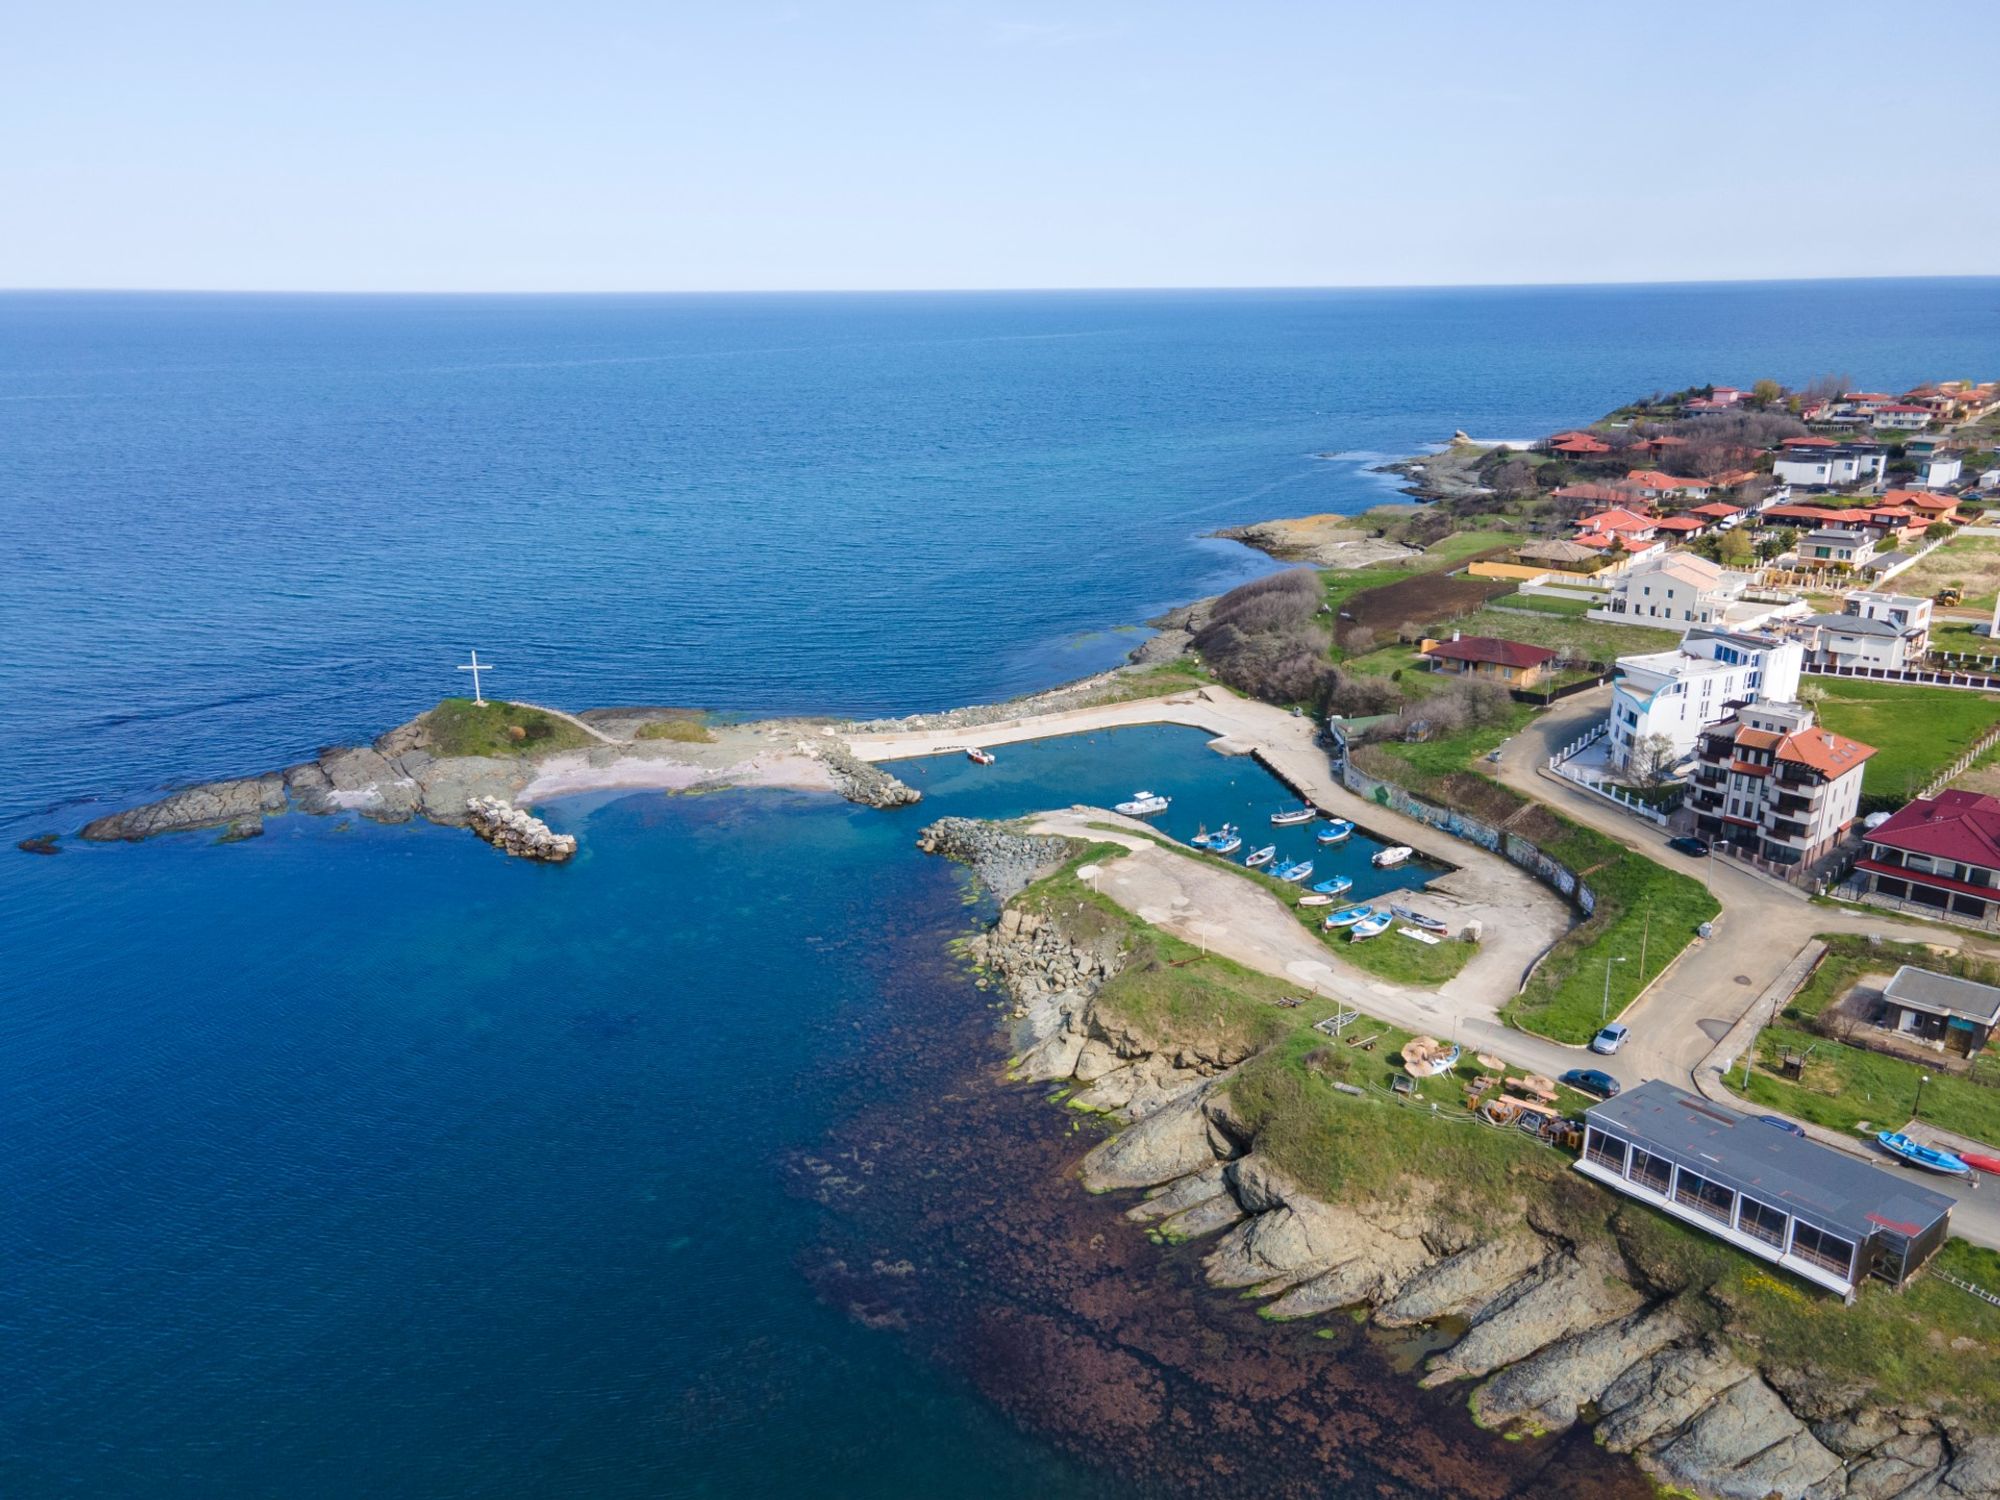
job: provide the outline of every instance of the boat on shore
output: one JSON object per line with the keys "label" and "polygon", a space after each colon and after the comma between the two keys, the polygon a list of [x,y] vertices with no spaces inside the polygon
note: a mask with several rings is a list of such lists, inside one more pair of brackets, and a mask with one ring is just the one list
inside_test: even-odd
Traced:
{"label": "boat on shore", "polygon": [[988,751],[978,747],[967,747],[965,753],[968,759],[981,766],[995,764],[996,756]]}
{"label": "boat on shore", "polygon": [[1270,820],[1273,826],[1296,826],[1312,822],[1320,816],[1318,810],[1309,805],[1302,804],[1297,807],[1285,809],[1272,814]]}
{"label": "boat on shore", "polygon": [[1352,926],[1375,915],[1374,909],[1365,903],[1346,907],[1332,913],[1325,919],[1323,926],[1328,930]]}
{"label": "boat on shore", "polygon": [[1390,909],[1394,915],[1413,926],[1428,932],[1441,934],[1448,932],[1449,927],[1447,923],[1437,918],[1402,905],[1392,905]]}
{"label": "boat on shore", "polygon": [[1273,871],[1276,878],[1290,882],[1301,882],[1309,878],[1313,873],[1314,865],[1311,860],[1291,862]]}
{"label": "boat on shore", "polygon": [[1171,801],[1169,797],[1146,790],[1139,790],[1127,801],[1115,804],[1113,810],[1123,815],[1134,817],[1148,817],[1167,811]]}
{"label": "boat on shore", "polygon": [[1331,906],[1336,898],[1332,894],[1304,894],[1298,898],[1296,905],[1302,908],[1311,908]]}
{"label": "boat on shore", "polygon": [[1880,1146],[1910,1165],[1945,1175],[1956,1176],[1970,1176],[1972,1169],[1965,1160],[1955,1154],[1925,1145],[1902,1133],[1885,1131],[1877,1133],[1876,1140]]}
{"label": "boat on shore", "polygon": [[1315,836],[1318,843],[1325,845],[1337,844],[1346,840],[1354,833],[1355,826],[1351,821],[1341,820],[1334,820],[1325,827],[1317,831]]}
{"label": "boat on shore", "polygon": [[1276,857],[1277,851],[1275,845],[1267,845],[1253,852],[1247,856],[1244,862],[1247,868],[1259,868],[1270,863]]}
{"label": "boat on shore", "polygon": [[1394,920],[1393,916],[1387,912],[1375,912],[1350,926],[1349,931],[1349,941],[1364,940],[1378,935],[1387,930]]}
{"label": "boat on shore", "polygon": [[1339,896],[1351,888],[1354,882],[1351,877],[1343,875],[1334,875],[1312,886],[1315,892],[1331,896]]}
{"label": "boat on shore", "polygon": [[1378,851],[1372,858],[1373,865],[1382,868],[1391,868],[1402,864],[1414,856],[1414,850],[1407,846],[1392,846]]}

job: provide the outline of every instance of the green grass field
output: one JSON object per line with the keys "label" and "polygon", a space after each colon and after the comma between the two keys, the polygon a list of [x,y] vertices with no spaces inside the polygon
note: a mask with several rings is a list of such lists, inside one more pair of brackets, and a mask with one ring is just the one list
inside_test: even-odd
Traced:
{"label": "green grass field", "polygon": [[2000,643],[1971,622],[1955,620],[1941,620],[1934,623],[1930,633],[1930,647],[1935,652],[1994,657],[2000,656]]}
{"label": "green grass field", "polygon": [[1617,656],[1671,650],[1679,640],[1678,632],[1641,626],[1604,623],[1560,614],[1532,615],[1516,612],[1501,612],[1488,608],[1445,622],[1438,628],[1447,635],[1452,628],[1467,634],[1496,637],[1559,650],[1571,646],[1589,659],[1608,662]]}
{"label": "green grass field", "polygon": [[[1760,1034],[1746,1098],[1824,1127],[1868,1133],[1905,1126],[1917,1105],[1919,1077],[1930,1077],[1921,1094],[1921,1121],[2000,1147],[2000,1089],[1969,1077],[1938,1072],[1917,1063],[1841,1043],[1780,1023]],[[1808,1056],[1802,1078],[1795,1082],[1778,1076],[1783,1057],[1788,1054]],[[1740,1071],[1730,1074],[1731,1086],[1741,1085]]]}
{"label": "green grass field", "polygon": [[1522,610],[1580,620],[1596,604],[1592,600],[1543,595],[1516,593],[1493,600],[1488,610],[1510,611]]}
{"label": "green grass field", "polygon": [[1805,681],[1821,693],[1815,708],[1819,720],[1826,728],[1876,747],[1877,752],[1866,764],[1863,780],[1864,795],[1906,801],[2000,720],[2000,698],[1959,690],[1857,680],[1814,677]]}
{"label": "green grass field", "polygon": [[2000,538],[1958,535],[1894,580],[1896,591],[1928,597],[1949,585],[1964,590],[1962,604],[1969,609],[1992,609],[2000,589]]}
{"label": "green grass field", "polygon": [[590,737],[573,725],[538,710],[496,700],[475,705],[470,699],[446,698],[425,716],[424,723],[432,744],[433,753],[441,757],[481,756],[500,757],[550,753],[591,744]]}

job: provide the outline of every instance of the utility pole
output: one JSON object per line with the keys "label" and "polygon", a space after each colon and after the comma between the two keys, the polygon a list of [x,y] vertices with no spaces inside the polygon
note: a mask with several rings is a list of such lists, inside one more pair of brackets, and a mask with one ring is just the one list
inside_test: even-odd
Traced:
{"label": "utility pole", "polygon": [[1640,958],[1639,983],[1644,986],[1646,974],[1646,955],[1650,924],[1650,911],[1651,899],[1650,894],[1646,899],[1642,929],[1642,945]]}
{"label": "utility pole", "polygon": [[1613,965],[1627,961],[1624,956],[1607,958],[1603,996],[1600,1017],[1600,1030],[1608,1020],[1608,1005],[1610,982]]}

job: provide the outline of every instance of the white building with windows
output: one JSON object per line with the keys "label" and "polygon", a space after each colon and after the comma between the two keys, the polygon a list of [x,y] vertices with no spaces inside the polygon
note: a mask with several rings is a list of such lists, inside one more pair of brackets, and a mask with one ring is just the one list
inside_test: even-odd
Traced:
{"label": "white building with windows", "polygon": [[1847,445],[1833,448],[1795,449],[1782,452],[1774,459],[1773,476],[1778,484],[1820,488],[1878,484],[1884,478],[1886,459],[1881,449],[1872,445]]}
{"label": "white building with windows", "polygon": [[1760,697],[1787,701],[1796,700],[1804,656],[1801,643],[1772,634],[1697,628],[1689,632],[1675,650],[1621,657],[1616,660],[1608,731],[1609,759],[1619,770],[1631,767],[1635,745],[1656,735],[1665,736],[1676,762],[1691,754],[1704,728],[1731,717],[1740,707]]}
{"label": "white building with windows", "polygon": [[1786,628],[1805,649],[1806,663],[1812,667],[1900,670],[1919,666],[1927,654],[1934,602],[1928,598],[1859,590],[1846,594],[1842,613],[1811,615]]}
{"label": "white building with windows", "polygon": [[1752,580],[1748,574],[1725,568],[1695,553],[1674,551],[1639,560],[1612,581],[1611,591],[1604,604],[1590,611],[1590,618],[1611,622],[1655,625],[1684,632],[1706,626],[1738,630],[1759,628],[1774,618],[1808,613],[1805,606],[1789,596],[1768,594],[1755,601],[1743,598]]}

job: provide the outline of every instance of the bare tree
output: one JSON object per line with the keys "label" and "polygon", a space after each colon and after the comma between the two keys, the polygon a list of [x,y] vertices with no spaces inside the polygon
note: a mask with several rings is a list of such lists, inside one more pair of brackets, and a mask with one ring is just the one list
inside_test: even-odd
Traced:
{"label": "bare tree", "polygon": [[1673,768],[1678,759],[1672,740],[1662,732],[1640,737],[1634,744],[1630,760],[1631,773],[1641,785],[1649,789],[1657,789],[1672,779]]}

